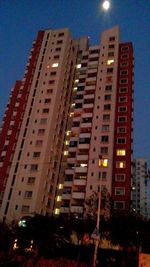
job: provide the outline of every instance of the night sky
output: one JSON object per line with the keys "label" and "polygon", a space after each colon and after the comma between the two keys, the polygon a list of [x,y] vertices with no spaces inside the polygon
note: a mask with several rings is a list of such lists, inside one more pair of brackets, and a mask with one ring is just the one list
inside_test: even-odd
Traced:
{"label": "night sky", "polygon": [[0,77],[0,120],[1,120],[7,103],[11,88],[13,87],[17,79],[22,79],[30,50],[32,46],[32,42],[36,37],[38,31],[44,29],[53,28],[51,29],[68,27],[72,33],[73,38],[88,35],[91,40],[91,44],[98,44],[100,33],[108,28],[119,25],[121,34],[120,39],[122,42],[133,41],[135,61],[135,82],[134,87],[135,91],[134,96],[135,100],[134,105],[134,157],[141,156],[146,157],[150,163],[150,159],[150,97],[150,11],[150,0],[111,0],[111,9],[107,13],[101,10],[100,6],[102,2],[101,0],[24,0],[0,0]]}

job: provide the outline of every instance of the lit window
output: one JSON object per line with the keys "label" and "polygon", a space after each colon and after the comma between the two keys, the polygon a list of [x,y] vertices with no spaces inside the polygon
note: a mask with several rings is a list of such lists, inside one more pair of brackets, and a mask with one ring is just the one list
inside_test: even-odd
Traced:
{"label": "lit window", "polygon": [[68,155],[68,151],[64,151],[64,155],[67,156]]}
{"label": "lit window", "polygon": [[63,199],[62,198],[61,196],[57,196],[56,199],[57,202],[59,202]]}
{"label": "lit window", "polygon": [[55,68],[59,66],[59,63],[53,63],[52,66],[52,68]]}
{"label": "lit window", "polygon": [[69,136],[71,131],[67,131],[66,134],[68,136]]}
{"label": "lit window", "polygon": [[77,89],[77,87],[74,87],[73,90],[76,91]]}
{"label": "lit window", "polygon": [[118,157],[119,156],[125,156],[126,154],[126,150],[123,149],[123,150],[118,149],[116,153]]}
{"label": "lit window", "polygon": [[75,105],[75,103],[73,103],[72,102],[71,107],[74,107]]}
{"label": "lit window", "polygon": [[79,81],[79,79],[77,79],[76,78],[75,83],[78,83]]}
{"label": "lit window", "polygon": [[80,166],[83,167],[87,167],[87,164],[81,163]]}
{"label": "lit window", "polygon": [[107,65],[110,65],[114,63],[114,59],[111,59],[107,60]]}
{"label": "lit window", "polygon": [[76,68],[78,69],[81,68],[81,64],[77,64]]}
{"label": "lit window", "polygon": [[73,117],[74,113],[72,112],[70,112],[69,116],[72,117]]}
{"label": "lit window", "polygon": [[65,145],[69,145],[69,141],[67,139],[65,142]]}
{"label": "lit window", "polygon": [[63,189],[63,184],[59,184],[58,187],[58,189]]}
{"label": "lit window", "polygon": [[125,162],[123,161],[117,161],[116,164],[116,168],[125,168]]}
{"label": "lit window", "polygon": [[108,167],[108,159],[99,159],[99,167]]}
{"label": "lit window", "polygon": [[60,209],[56,208],[54,213],[56,214],[54,215],[59,215],[60,213]]}

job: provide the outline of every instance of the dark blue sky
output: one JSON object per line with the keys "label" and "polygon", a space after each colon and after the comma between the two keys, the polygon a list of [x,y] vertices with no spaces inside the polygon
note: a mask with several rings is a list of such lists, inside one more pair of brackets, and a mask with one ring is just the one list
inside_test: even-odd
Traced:
{"label": "dark blue sky", "polygon": [[132,41],[134,46],[135,64],[135,84],[134,123],[134,156],[145,156],[150,162],[150,104],[150,42],[150,0],[111,0],[112,5],[111,10],[106,15],[99,7],[102,2],[101,0],[38,0],[34,1],[30,0],[0,0],[0,35],[1,39],[0,46],[0,121],[2,117],[9,95],[11,89],[17,79],[22,79],[29,52],[31,48],[33,39],[36,38],[37,32],[42,29],[53,28],[58,28],[69,27],[74,38],[86,35],[91,36],[91,44],[98,44],[100,33],[104,30],[115,25],[120,25],[121,41]]}

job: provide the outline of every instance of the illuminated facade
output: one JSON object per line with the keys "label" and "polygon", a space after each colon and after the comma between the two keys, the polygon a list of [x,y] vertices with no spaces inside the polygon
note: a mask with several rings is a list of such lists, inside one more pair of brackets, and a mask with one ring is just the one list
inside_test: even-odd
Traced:
{"label": "illuminated facade", "polygon": [[76,40],[72,39],[68,29],[52,30],[41,31],[33,45],[23,80],[16,83],[6,110],[1,131],[0,162],[1,173],[0,180],[1,217],[10,220],[17,220],[23,216],[37,213],[42,214],[75,213],[83,215],[85,199],[89,197],[93,191],[97,192],[99,187],[105,188],[112,197],[115,209],[130,210],[131,168],[132,142],[133,84],[133,51],[131,43],[120,43],[118,26],[102,33],[100,43],[95,46],[90,46],[88,36]]}
{"label": "illuminated facade", "polygon": [[143,215],[145,217],[149,217],[148,206],[148,167],[147,160],[143,158],[136,158],[133,162],[133,177],[132,196],[132,208],[135,213]]}

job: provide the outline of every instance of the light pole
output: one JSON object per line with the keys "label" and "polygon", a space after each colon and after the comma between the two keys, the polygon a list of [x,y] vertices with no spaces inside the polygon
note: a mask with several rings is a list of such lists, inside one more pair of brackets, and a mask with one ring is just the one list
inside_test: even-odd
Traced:
{"label": "light pole", "polygon": [[95,241],[94,255],[93,260],[93,267],[96,267],[97,258],[97,254],[99,242],[100,241],[99,228],[100,220],[101,204],[101,181],[99,185],[98,199],[98,203],[97,218],[96,227],[97,233],[95,235],[95,239],[94,237]]}

